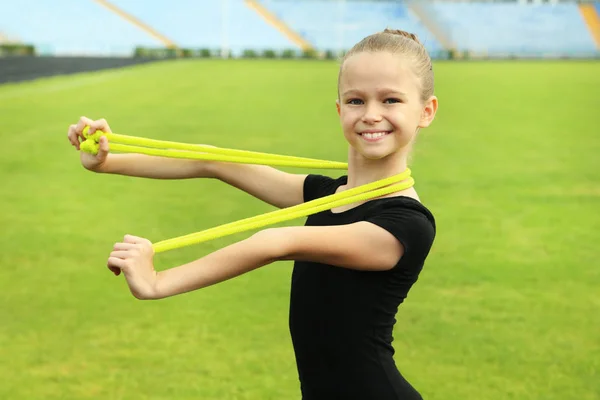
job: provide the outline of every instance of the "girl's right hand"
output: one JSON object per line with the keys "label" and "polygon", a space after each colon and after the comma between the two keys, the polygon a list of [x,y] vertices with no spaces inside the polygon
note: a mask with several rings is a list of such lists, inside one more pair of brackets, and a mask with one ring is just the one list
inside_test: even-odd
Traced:
{"label": "girl's right hand", "polygon": [[[92,134],[98,130],[108,133],[112,132],[105,118],[94,121],[86,117],[81,117],[77,124],[70,125],[67,136],[71,144],[78,150],[80,149],[80,143],[86,140],[83,135],[83,131],[86,126],[89,126],[89,130],[88,134]],[[109,152],[109,146],[108,139],[104,136],[102,136],[99,141],[99,152],[95,155],[82,151],[80,151],[80,157],[82,165],[87,169],[93,171],[99,171],[106,160]]]}

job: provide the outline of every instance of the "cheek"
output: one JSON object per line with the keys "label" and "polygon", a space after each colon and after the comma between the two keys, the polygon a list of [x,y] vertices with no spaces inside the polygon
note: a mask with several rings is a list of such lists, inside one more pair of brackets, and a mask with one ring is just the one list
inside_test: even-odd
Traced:
{"label": "cheek", "polygon": [[357,118],[355,114],[355,113],[350,112],[346,111],[342,111],[340,115],[340,120],[341,124],[344,129],[345,130],[349,129],[353,129],[354,125],[356,124]]}
{"label": "cheek", "polygon": [[406,129],[410,127],[407,125],[412,125],[418,123],[420,116],[418,112],[414,112],[417,110],[409,109],[408,108],[403,110],[399,110],[396,112],[388,114],[386,119],[395,126],[399,128],[401,127]]}

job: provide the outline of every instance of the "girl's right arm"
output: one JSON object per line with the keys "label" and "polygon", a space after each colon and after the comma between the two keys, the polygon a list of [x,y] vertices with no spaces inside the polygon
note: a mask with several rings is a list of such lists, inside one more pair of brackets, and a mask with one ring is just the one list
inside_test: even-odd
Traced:
{"label": "girl's right arm", "polygon": [[[101,137],[99,144],[99,150],[97,156],[84,152],[80,152],[81,163],[88,170],[100,173],[107,173],[155,179],[172,179],[209,178],[218,179],[250,194],[255,197],[279,208],[289,207],[303,202],[303,187],[306,174],[297,174],[287,173],[268,166],[198,160],[179,159],[151,156],[140,154],[109,154],[109,142],[106,137]],[[111,132],[109,125],[104,119],[94,121],[85,117],[81,117],[78,123],[69,127],[68,138],[72,145],[79,151],[80,141],[85,140],[82,131],[87,126],[91,127],[89,133],[93,134],[97,129],[106,132]]]}

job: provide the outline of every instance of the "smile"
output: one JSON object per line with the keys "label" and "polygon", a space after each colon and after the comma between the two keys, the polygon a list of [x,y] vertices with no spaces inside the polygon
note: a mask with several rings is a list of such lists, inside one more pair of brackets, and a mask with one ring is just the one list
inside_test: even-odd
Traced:
{"label": "smile", "polygon": [[380,140],[384,137],[391,133],[391,131],[379,131],[375,132],[363,132],[358,134],[364,139],[369,142],[374,142]]}

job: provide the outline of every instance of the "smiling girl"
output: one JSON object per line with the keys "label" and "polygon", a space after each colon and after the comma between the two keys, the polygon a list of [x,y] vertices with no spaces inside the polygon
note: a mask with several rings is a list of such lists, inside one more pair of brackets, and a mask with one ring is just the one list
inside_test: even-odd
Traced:
{"label": "smiling girl", "polygon": [[[247,238],[189,263],[159,272],[154,270],[152,243],[147,239],[129,235],[115,245],[108,259],[108,267],[116,274],[123,272],[133,296],[140,299],[159,299],[203,288],[280,260],[294,260],[291,287],[289,325],[297,364],[303,400],[357,399],[364,400],[415,400],[423,398],[402,376],[394,362],[393,332],[397,310],[418,278],[433,243],[436,230],[434,216],[421,202],[414,186],[386,196],[325,211],[309,216],[304,226],[264,229]],[[361,40],[343,58],[339,71],[337,108],[343,133],[348,143],[348,174],[335,179],[321,175],[292,174],[264,166],[163,158],[131,154],[109,154],[109,143],[103,136],[98,155],[81,154],[82,164],[91,171],[164,179],[200,177],[219,179],[277,207],[288,207],[402,173],[407,169],[407,160],[418,132],[432,123],[438,107],[430,57],[415,35],[403,31],[387,29]],[[84,127],[110,132],[107,121],[83,119],[70,127],[68,137],[78,150]]]}

